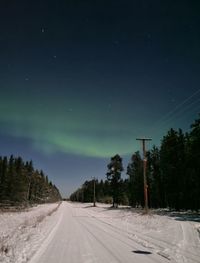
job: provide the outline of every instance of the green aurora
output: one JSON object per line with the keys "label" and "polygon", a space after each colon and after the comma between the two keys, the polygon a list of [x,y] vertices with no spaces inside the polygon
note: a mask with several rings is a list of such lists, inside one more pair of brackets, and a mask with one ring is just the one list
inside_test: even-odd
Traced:
{"label": "green aurora", "polygon": [[34,147],[38,150],[48,154],[59,152],[67,153],[92,157],[101,157],[99,158],[109,157],[117,153],[124,155],[130,154],[133,150],[135,142],[134,129],[130,120],[130,115],[126,118],[128,112],[121,110],[120,105],[112,105],[113,109],[105,100],[101,102],[96,97],[86,101],[86,96],[80,97],[67,96],[65,93],[55,98],[53,95],[45,97],[45,92],[40,94],[39,99],[37,92],[24,95],[15,93],[3,95],[0,100],[1,107],[0,116],[0,122],[4,132],[14,137],[29,139]]}

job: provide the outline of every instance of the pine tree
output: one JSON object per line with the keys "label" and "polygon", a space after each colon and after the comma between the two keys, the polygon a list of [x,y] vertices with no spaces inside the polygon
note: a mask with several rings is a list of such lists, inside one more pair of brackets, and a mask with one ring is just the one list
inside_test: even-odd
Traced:
{"label": "pine tree", "polygon": [[187,200],[188,200],[187,204],[187,208],[190,208],[196,210],[200,209],[200,150],[199,152],[200,146],[200,118],[195,120],[193,124],[191,126],[191,131],[187,138],[187,169],[187,176],[186,180],[187,186]]}
{"label": "pine tree", "polygon": [[9,182],[8,181],[8,175],[7,177],[8,171],[8,161],[7,157],[4,157],[2,163],[2,168],[1,185],[1,190],[0,195],[1,193],[1,201],[3,201],[3,202],[7,200],[8,200],[9,196],[8,187]]}
{"label": "pine tree", "polygon": [[128,165],[127,169],[127,173],[129,176],[129,199],[130,205],[135,207],[139,206],[144,205],[144,195],[143,172],[143,163],[139,152],[136,152],[136,153],[132,155],[131,161]]}
{"label": "pine tree", "polygon": [[164,196],[163,182],[162,181],[160,167],[160,151],[155,145],[151,151],[147,153],[147,159],[148,159],[147,163],[148,167],[147,172],[147,176],[149,192],[149,206],[154,208],[165,207]]}
{"label": "pine tree", "polygon": [[120,189],[120,185],[121,173],[124,169],[123,168],[122,159],[118,154],[113,157],[112,157],[110,162],[107,166],[108,170],[107,174],[107,178],[110,183],[111,193],[112,191],[113,203],[113,207],[115,206],[117,207],[119,203]]}
{"label": "pine tree", "polygon": [[34,170],[32,162],[33,161],[24,163],[21,157],[14,158],[12,154],[8,161],[7,157],[0,157],[0,202],[4,204],[8,204],[19,205],[24,205],[28,202],[35,203],[43,203],[47,201],[54,202],[61,199],[60,193],[59,192],[55,185],[49,184],[47,178],[41,170],[40,174],[37,170]]}
{"label": "pine tree", "polygon": [[177,131],[171,129],[163,139],[161,146],[161,157],[160,155],[162,181],[164,186],[164,193],[165,197],[166,205],[170,207],[170,208],[174,208],[178,210],[183,206],[183,198],[184,194],[183,191],[184,187],[183,184],[185,176],[184,174],[185,168],[184,170],[185,156],[185,138],[181,130]]}
{"label": "pine tree", "polygon": [[7,177],[8,183],[7,187],[8,199],[9,200],[13,202],[14,202],[17,197],[17,193],[16,186],[17,182],[15,166],[14,162],[14,158],[12,154],[9,159],[8,168]]}

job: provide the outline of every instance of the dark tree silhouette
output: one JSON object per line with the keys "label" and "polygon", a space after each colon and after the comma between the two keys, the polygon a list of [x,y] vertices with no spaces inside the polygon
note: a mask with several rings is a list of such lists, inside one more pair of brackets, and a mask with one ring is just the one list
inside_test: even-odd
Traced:
{"label": "dark tree silhouette", "polygon": [[124,169],[123,170],[122,158],[118,154],[113,157],[112,157],[110,162],[107,166],[108,169],[107,174],[107,178],[110,183],[110,186],[113,199],[113,207],[115,206],[117,207],[119,203],[120,199],[120,189],[121,173]]}

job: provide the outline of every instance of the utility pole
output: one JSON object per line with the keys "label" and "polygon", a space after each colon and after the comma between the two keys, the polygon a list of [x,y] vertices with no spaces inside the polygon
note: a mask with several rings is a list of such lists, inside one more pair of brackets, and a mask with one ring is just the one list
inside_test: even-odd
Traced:
{"label": "utility pole", "polygon": [[95,177],[93,177],[93,206],[96,207],[96,190],[95,187],[96,189],[95,181]]}
{"label": "utility pole", "polygon": [[143,168],[144,184],[144,198],[145,208],[145,212],[148,213],[148,187],[147,182],[146,171],[147,167],[146,150],[145,143],[146,141],[150,141],[153,139],[147,138],[137,138],[136,140],[142,141],[143,157]]}

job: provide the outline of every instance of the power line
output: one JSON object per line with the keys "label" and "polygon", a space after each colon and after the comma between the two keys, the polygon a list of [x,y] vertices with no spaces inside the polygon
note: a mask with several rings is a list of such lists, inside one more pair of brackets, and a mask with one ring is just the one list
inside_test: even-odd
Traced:
{"label": "power line", "polygon": [[[151,132],[152,132],[156,129],[163,126],[164,123],[164,125],[167,124],[165,123],[173,120],[175,116],[173,115],[178,114],[179,114],[186,111],[185,109],[188,109],[195,104],[200,101],[200,99],[194,100],[196,101],[191,101],[191,99],[195,96],[200,93],[200,89],[199,89],[180,103],[172,110],[165,114],[164,116],[154,123],[154,125],[148,130]],[[186,108],[183,108],[183,106],[188,102],[190,103],[184,107]]]}

